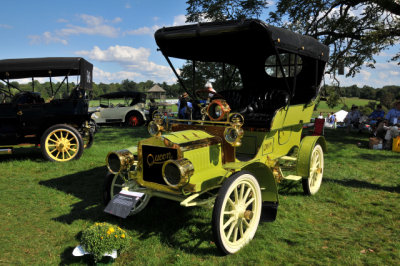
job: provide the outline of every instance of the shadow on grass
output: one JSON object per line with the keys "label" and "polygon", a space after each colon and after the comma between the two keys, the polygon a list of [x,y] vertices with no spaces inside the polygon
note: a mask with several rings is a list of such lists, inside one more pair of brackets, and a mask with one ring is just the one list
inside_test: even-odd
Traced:
{"label": "shadow on grass", "polygon": [[182,207],[176,202],[158,198],[152,198],[146,208],[139,214],[124,219],[109,215],[103,212],[105,207],[102,203],[102,197],[103,183],[106,172],[105,167],[98,167],[89,170],[45,181],[41,181],[39,184],[45,186],[70,194],[80,199],[80,201],[73,204],[70,213],[57,217],[52,219],[62,223],[70,224],[79,219],[94,222],[107,222],[118,225],[126,229],[138,232],[138,239],[144,240],[155,236],[160,238],[161,242],[167,245],[175,247],[190,253],[198,254],[217,255],[217,250],[214,245],[209,245],[212,240],[211,223],[210,215],[211,211],[198,208],[188,208]]}
{"label": "shadow on grass", "polygon": [[375,184],[372,184],[368,182],[351,179],[345,180],[339,180],[327,178],[324,178],[324,181],[329,182],[340,184],[340,185],[349,187],[360,188],[370,189],[377,190],[381,190],[389,192],[393,192],[400,193],[400,185],[399,185],[395,187],[383,186]]}
{"label": "shadow on grass", "polygon": [[14,149],[12,154],[4,154],[0,155],[0,162],[17,161],[27,160],[40,162],[41,161],[45,161],[41,153],[41,152],[40,148],[32,147],[26,148],[28,147],[18,147]]}
{"label": "shadow on grass", "polygon": [[133,138],[131,139],[149,137],[148,131],[146,126],[140,126],[136,128],[122,127],[118,126],[114,127],[110,126],[102,126],[99,132],[99,133],[101,133],[96,135],[95,141],[102,142],[106,142],[115,141],[115,139],[128,138]]}

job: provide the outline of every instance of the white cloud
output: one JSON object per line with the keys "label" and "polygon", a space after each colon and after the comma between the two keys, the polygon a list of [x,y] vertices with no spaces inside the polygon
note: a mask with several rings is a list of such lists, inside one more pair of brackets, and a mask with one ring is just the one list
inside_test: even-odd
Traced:
{"label": "white cloud", "polygon": [[400,73],[399,71],[389,71],[390,75],[394,76],[398,76]]}
{"label": "white cloud", "polygon": [[118,17],[117,17],[113,20],[111,21],[114,23],[118,23],[122,22],[122,18]]}
{"label": "white cloud", "polygon": [[153,35],[155,31],[159,29],[161,27],[157,25],[155,25],[151,27],[142,27],[137,29],[131,30],[124,32],[124,34],[129,35]]}
{"label": "white cloud", "polygon": [[131,7],[130,3],[128,1],[125,5],[126,10],[127,9],[130,9]]}
{"label": "white cloud", "polygon": [[[96,46],[91,51],[77,51],[76,54],[82,56],[89,58],[89,59],[104,62],[116,62],[125,70],[121,72],[106,74],[102,73],[102,77],[106,77],[115,78],[120,77],[123,75],[131,75],[136,78],[142,78],[143,80],[150,79],[159,82],[167,81],[168,82],[176,82],[173,73],[169,67],[157,64],[153,62],[149,61],[150,50],[142,47],[136,48],[128,46],[121,46],[117,45],[115,46],[111,46],[104,50],[103,50]],[[135,72],[135,75],[131,74]]]}
{"label": "white cloud", "polygon": [[93,77],[95,82],[97,83],[101,82],[105,83],[116,82],[121,82],[121,81],[126,79],[133,80],[139,78],[143,78],[143,76],[139,73],[135,72],[123,71],[115,72],[113,73],[104,71],[96,67],[94,67],[93,72]]}
{"label": "white cloud", "polygon": [[178,15],[174,17],[173,26],[175,26],[182,25],[186,23],[186,16],[184,15]]}
{"label": "white cloud", "polygon": [[[27,37],[32,40],[29,43],[34,44],[46,43],[44,44],[57,43],[68,44],[67,37],[71,35],[78,35],[82,34],[91,35],[98,35],[107,37],[114,38],[119,36],[120,29],[107,24],[112,23],[118,23],[123,20],[119,17],[115,17],[112,21],[106,20],[100,16],[95,16],[84,14],[82,14],[77,17],[85,24],[81,26],[69,24],[64,28],[50,32],[47,31],[40,35],[31,35]],[[61,18],[56,21],[62,23],[66,23],[69,21]]]}
{"label": "white cloud", "polygon": [[30,44],[38,44],[43,43],[47,44],[54,43],[60,43],[64,45],[66,45],[68,44],[67,40],[61,38],[53,35],[53,34],[49,32],[45,32],[41,35],[29,35],[28,37],[30,40]]}
{"label": "white cloud", "polygon": [[90,51],[77,51],[76,53],[77,55],[86,56],[91,59],[94,60],[106,62],[130,63],[137,61],[146,61],[150,55],[150,50],[146,48],[140,47],[141,48],[136,48],[128,46],[121,46],[117,45],[115,46],[111,46],[105,50],[101,50],[97,45]]}
{"label": "white cloud", "polygon": [[66,26],[67,27],[56,31],[56,34],[61,36],[78,35],[82,34],[93,35],[98,35],[102,36],[116,38],[119,34],[120,29],[106,24],[108,22],[101,16],[97,17],[91,15],[83,14],[78,17],[87,25],[83,26],[79,26],[70,24]]}
{"label": "white cloud", "polygon": [[11,25],[5,24],[0,24],[0,28],[8,29],[12,29],[13,27]]}
{"label": "white cloud", "polygon": [[61,18],[56,21],[59,23],[68,23],[69,21],[63,18]]}
{"label": "white cloud", "polygon": [[364,70],[360,70],[360,73],[359,73],[364,81],[368,81],[370,79],[371,75],[372,74],[368,71]]}

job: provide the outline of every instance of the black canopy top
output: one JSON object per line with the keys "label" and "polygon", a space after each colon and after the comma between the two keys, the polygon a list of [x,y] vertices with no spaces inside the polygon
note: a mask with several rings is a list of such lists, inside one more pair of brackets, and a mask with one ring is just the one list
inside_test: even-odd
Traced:
{"label": "black canopy top", "polygon": [[278,49],[294,53],[321,60],[325,62],[328,61],[329,48],[310,36],[304,36],[284,29],[271,26],[259,20],[250,19],[241,21],[213,22],[163,28],[156,31],[155,36],[156,42],[164,55],[179,58],[192,60],[226,62],[237,65],[258,55],[272,53],[274,46]]}
{"label": "black canopy top", "polygon": [[81,57],[50,57],[46,58],[34,58],[12,59],[8,59],[0,60],[0,79],[6,80],[9,79],[16,79],[36,77],[49,77],[78,75],[81,76],[81,86],[84,88],[91,88],[93,65]]}

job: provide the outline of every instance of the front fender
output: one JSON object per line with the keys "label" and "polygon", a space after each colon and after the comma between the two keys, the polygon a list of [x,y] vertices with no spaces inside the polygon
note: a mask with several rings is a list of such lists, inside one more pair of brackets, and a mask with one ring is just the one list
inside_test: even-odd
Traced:
{"label": "front fender", "polygon": [[255,162],[246,166],[242,169],[248,171],[254,175],[258,182],[260,186],[262,195],[262,201],[274,202],[278,202],[278,191],[276,182],[272,172],[271,169],[264,164],[259,162]]}
{"label": "front fender", "polygon": [[297,162],[296,171],[298,176],[307,177],[309,176],[310,168],[311,154],[313,149],[317,144],[321,145],[322,148],[325,153],[327,150],[325,138],[322,136],[307,136],[302,139],[302,140],[299,148]]}

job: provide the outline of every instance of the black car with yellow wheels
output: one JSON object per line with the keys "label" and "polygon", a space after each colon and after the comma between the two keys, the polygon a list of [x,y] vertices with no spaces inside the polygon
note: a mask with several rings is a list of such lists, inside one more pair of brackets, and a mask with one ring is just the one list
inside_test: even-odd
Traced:
{"label": "black car with yellow wheels", "polygon": [[[0,59],[0,154],[12,153],[14,147],[24,144],[31,144],[39,147],[45,159],[51,161],[64,162],[80,158],[84,149],[92,145],[94,131],[91,127],[88,109],[88,97],[92,89],[92,75],[93,65],[81,57],[54,57],[50,58]],[[36,79],[47,78],[49,82],[44,83],[49,97],[45,100],[35,88]],[[26,84],[20,84],[27,79],[31,79],[29,90],[26,90]]]}

